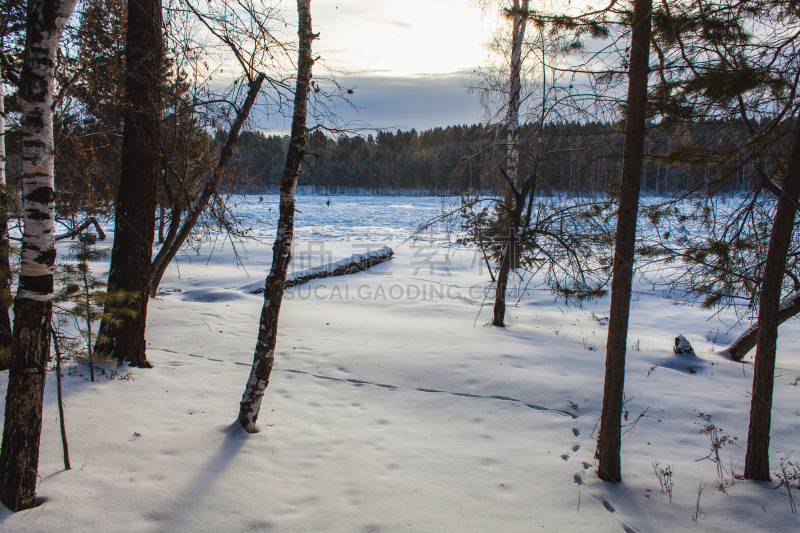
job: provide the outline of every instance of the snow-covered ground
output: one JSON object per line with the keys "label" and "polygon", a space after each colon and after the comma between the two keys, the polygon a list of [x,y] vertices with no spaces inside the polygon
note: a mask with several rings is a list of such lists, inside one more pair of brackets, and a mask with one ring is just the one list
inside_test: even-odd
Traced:
{"label": "snow-covered ground", "polygon": [[[149,304],[147,338],[150,370],[124,369],[130,380],[64,376],[66,417],[73,471],[63,471],[52,373],[46,391],[38,492],[45,504],[17,515],[0,509],[1,531],[210,531],[364,531],[556,531],[797,531],[800,520],[777,485],[738,480],[721,491],[716,465],[707,459],[710,439],[700,432],[700,411],[737,440],[720,451],[728,485],[744,465],[753,359],[738,365],[717,355],[746,325],[695,307],[676,306],[640,282],[633,297],[626,383],[628,422],[641,418],[623,437],[623,483],[607,485],[595,476],[595,438],[602,398],[606,327],[608,299],[580,308],[567,307],[533,285],[507,313],[508,328],[489,327],[491,299],[481,308],[489,276],[475,251],[441,246],[442,235],[415,244],[404,241],[417,225],[441,211],[441,199],[361,197],[300,197],[296,253],[298,269],[391,245],[396,258],[355,276],[316,280],[288,291],[282,308],[276,364],[259,419],[260,434],[247,435],[234,422],[252,358],[263,297],[249,292],[262,284],[270,263],[277,199],[252,197],[237,208],[265,242],[237,244],[245,265],[237,268],[229,242],[207,243],[198,255],[183,255],[164,277],[160,296]],[[789,455],[800,461],[800,382],[800,329],[794,321],[781,326],[770,454],[774,465]],[[674,469],[672,499],[662,491],[652,463]],[[673,355],[672,344],[681,333],[694,345],[695,357]],[[1,373],[0,393],[5,394],[6,373]]]}

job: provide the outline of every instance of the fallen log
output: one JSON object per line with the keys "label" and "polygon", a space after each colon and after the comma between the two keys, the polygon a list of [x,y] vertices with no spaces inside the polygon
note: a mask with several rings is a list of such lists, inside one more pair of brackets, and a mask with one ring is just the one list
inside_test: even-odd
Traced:
{"label": "fallen log", "polygon": [[95,218],[96,217],[88,217],[84,222],[75,228],[63,234],[55,236],[55,241],[58,241],[66,239],[71,239],[75,237],[92,225],[94,226],[97,232],[99,240],[105,240],[106,236],[101,227]]}
{"label": "fallen log", "polygon": [[[349,257],[292,274],[288,274],[284,288],[292,288],[306,283],[314,279],[348,275],[360,272],[379,264],[391,260],[395,252],[387,246],[382,248],[362,254],[353,254]],[[265,291],[263,287],[250,291],[253,294],[261,294]]]}
{"label": "fallen log", "polygon": [[[719,354],[730,357],[733,361],[740,362],[750,350],[756,346],[759,330],[759,323],[757,320],[746,330],[726,349]],[[800,291],[796,291],[787,297],[781,305],[778,316],[778,322],[781,324],[800,313]]]}

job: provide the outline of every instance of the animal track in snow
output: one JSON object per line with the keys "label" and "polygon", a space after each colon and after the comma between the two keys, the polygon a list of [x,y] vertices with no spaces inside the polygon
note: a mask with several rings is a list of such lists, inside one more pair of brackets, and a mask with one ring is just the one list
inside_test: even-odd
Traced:
{"label": "animal track in snow", "polygon": [[[419,392],[447,394],[462,397],[506,401],[519,403],[531,409],[549,412],[556,414],[570,417],[576,419],[577,415],[568,411],[559,409],[552,408],[530,403],[526,403],[521,400],[512,397],[501,395],[482,395],[427,388],[417,388],[412,389]],[[306,375],[319,379],[339,382],[350,383],[356,386],[370,385],[388,389],[398,389],[398,386],[356,379],[347,379],[316,374],[310,372],[299,370],[274,368],[273,372],[283,372]],[[204,355],[194,354],[187,354],[193,357],[208,359],[217,362],[226,362],[226,361],[209,357]],[[157,350],[178,354],[181,352],[160,348],[150,348]],[[244,366],[253,366],[249,363],[245,363],[234,361],[230,361],[237,365]],[[579,434],[577,428],[573,428],[573,434],[577,436]],[[346,368],[338,367],[338,371],[347,372]],[[301,351],[306,348],[300,347]]]}
{"label": "animal track in snow", "polygon": [[613,505],[604,498],[601,497],[599,498],[605,509],[612,513],[613,513],[617,512]]}

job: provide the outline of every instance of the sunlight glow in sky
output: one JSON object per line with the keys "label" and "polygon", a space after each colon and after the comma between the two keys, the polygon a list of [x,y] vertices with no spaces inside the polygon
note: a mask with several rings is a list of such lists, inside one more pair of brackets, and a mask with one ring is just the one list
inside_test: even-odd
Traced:
{"label": "sunlight glow in sky", "polygon": [[315,44],[332,67],[348,74],[398,76],[402,77],[470,71],[484,62],[492,29],[496,26],[497,12],[481,13],[479,9],[470,6],[468,0],[407,0],[394,2],[383,0],[315,0],[312,5],[314,25],[322,34]]}
{"label": "sunlight glow in sky", "polygon": [[320,32],[320,39],[314,42],[315,51],[343,85],[354,89],[353,103],[361,108],[358,112],[345,109],[341,111],[346,119],[360,121],[379,128],[423,129],[460,123],[475,123],[482,120],[483,111],[476,98],[467,94],[465,86],[469,84],[472,71],[485,62],[493,30],[497,25],[498,15],[496,10],[483,13],[469,0],[313,0],[312,5],[312,18],[315,30]]}
{"label": "sunlight glow in sky", "polygon": [[[335,110],[342,122],[380,129],[427,129],[438,126],[479,123],[487,119],[476,95],[467,94],[467,86],[477,83],[472,71],[487,63],[493,33],[500,28],[510,33],[511,22],[501,18],[500,5],[508,5],[511,1],[485,0],[313,0],[311,6],[313,28],[321,37],[313,43],[313,54],[322,56],[314,71],[318,78],[327,78],[326,68],[330,70],[342,86],[354,91],[351,100],[358,110],[339,105]],[[531,7],[549,10],[575,10],[578,5],[586,7],[583,0],[531,0]],[[292,2],[285,0],[286,18],[293,21]],[[288,124],[274,124],[275,129],[288,130]],[[492,6],[482,10],[481,3]]]}

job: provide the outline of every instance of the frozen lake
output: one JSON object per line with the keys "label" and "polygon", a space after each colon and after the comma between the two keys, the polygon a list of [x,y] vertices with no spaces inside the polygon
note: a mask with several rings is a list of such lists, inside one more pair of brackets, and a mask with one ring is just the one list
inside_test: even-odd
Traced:
{"label": "frozen lake", "polygon": [[[395,197],[373,196],[298,196],[296,200],[296,234],[298,238],[315,238],[337,240],[405,240],[424,223],[459,206],[461,200],[457,197]],[[254,226],[258,236],[273,236],[276,228],[279,205],[279,195],[250,195],[243,197],[233,197],[229,200],[232,210],[241,217],[246,226]]]}

